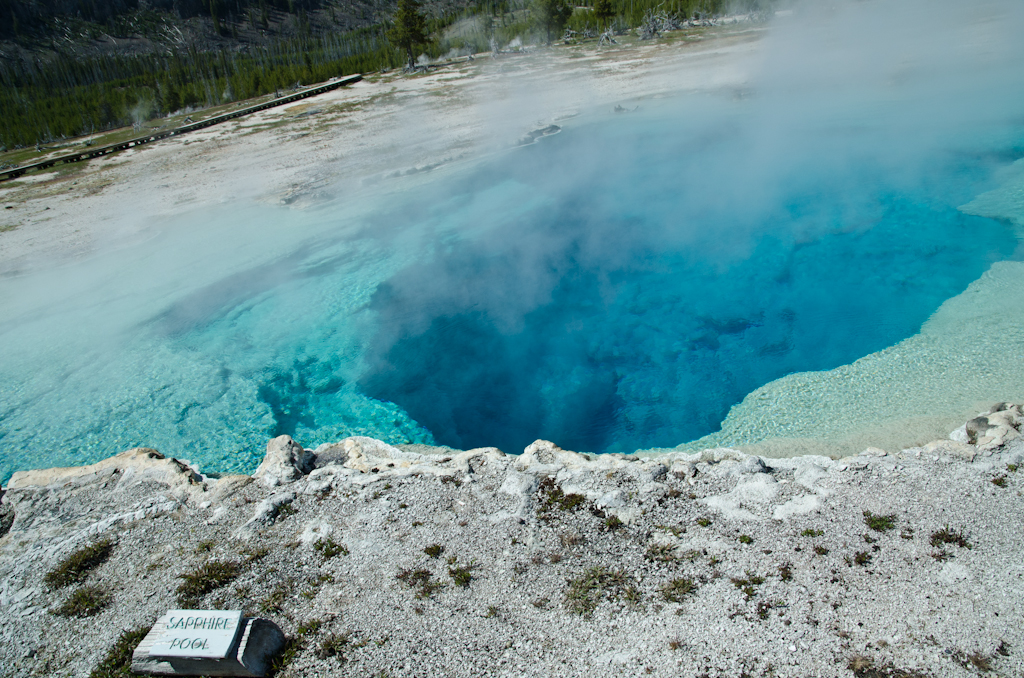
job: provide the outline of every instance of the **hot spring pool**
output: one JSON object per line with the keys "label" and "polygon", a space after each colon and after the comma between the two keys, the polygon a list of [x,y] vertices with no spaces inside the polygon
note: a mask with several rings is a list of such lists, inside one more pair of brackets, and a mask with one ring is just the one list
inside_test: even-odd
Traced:
{"label": "hot spring pool", "polygon": [[[984,81],[958,83],[957,96],[976,95],[979,105],[921,118],[950,100],[946,89],[923,87],[870,92],[846,87],[831,98],[815,91],[720,92],[644,101],[628,115],[594,111],[562,123],[562,133],[430,177],[398,179],[375,197],[348,196],[308,211],[240,203],[178,215],[148,232],[149,237],[75,263],[0,281],[4,352],[0,365],[0,479],[21,468],[89,463],[133,446],[149,446],[220,472],[253,470],[269,438],[289,433],[307,447],[353,435],[462,448],[496,446],[515,453],[539,437],[578,451],[623,452],[691,443],[750,444],[774,437],[841,439],[873,421],[906,418],[919,399],[961,409],[987,397],[1013,397],[1000,384],[1021,385],[1021,317],[1019,241],[1024,147],[1024,88],[993,89]],[[970,362],[989,331],[999,334],[999,359],[1019,364],[1000,376],[979,373]],[[875,376],[845,366],[881,351],[900,364],[878,362]],[[986,275],[999,290],[989,307],[959,295],[987,295]],[[974,370],[978,383],[964,385],[959,369]],[[888,398],[901,384],[907,389],[899,403]],[[944,365],[949,356],[964,356],[960,368]]]}

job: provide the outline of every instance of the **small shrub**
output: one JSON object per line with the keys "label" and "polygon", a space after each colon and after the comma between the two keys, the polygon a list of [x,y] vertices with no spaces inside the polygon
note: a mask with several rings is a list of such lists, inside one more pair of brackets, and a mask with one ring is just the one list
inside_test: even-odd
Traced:
{"label": "small shrub", "polygon": [[1007,483],[1007,479],[1005,475],[992,478],[991,482],[998,487],[1002,488],[1006,487]]}
{"label": "small shrub", "polygon": [[703,527],[707,527],[711,525],[711,520],[705,517],[701,517],[695,521],[699,526]]}
{"label": "small shrub", "polygon": [[322,555],[326,560],[340,555],[349,555],[348,549],[343,545],[337,543],[330,538],[321,538],[314,543],[314,549]]}
{"label": "small shrub", "polygon": [[434,544],[426,547],[424,551],[427,555],[434,559],[438,558],[442,554],[444,550],[443,546],[439,544]]}
{"label": "small shrub", "polygon": [[830,551],[825,547],[820,545],[814,546],[814,552],[818,555],[822,556],[827,555]]}
{"label": "small shrub", "polygon": [[1013,473],[1016,473],[1018,469],[1018,465],[1016,464],[1012,464],[1012,463],[1007,465],[1007,470]]}
{"label": "small shrub", "polygon": [[277,514],[279,517],[286,518],[295,514],[299,511],[291,502],[282,504],[277,507]]}
{"label": "small shrub", "polygon": [[884,532],[893,529],[895,526],[897,517],[895,514],[881,515],[874,514],[869,511],[863,511],[864,523],[872,530],[879,532]]}
{"label": "small shrub", "polygon": [[749,536],[745,534],[741,534],[738,538],[738,541],[743,544],[749,544],[753,543],[753,539]]}
{"label": "small shrub", "polygon": [[607,529],[611,530],[615,530],[619,529],[625,525],[615,514],[608,516],[605,520],[605,525]]}
{"label": "small shrub", "polygon": [[622,571],[615,571],[600,566],[591,568],[578,577],[568,581],[568,588],[565,595],[565,604],[570,612],[589,617],[604,598],[615,600],[622,598],[628,601],[634,601],[638,599],[639,593],[633,584],[631,578]]}
{"label": "small shrub", "polygon": [[792,578],[792,567],[790,563],[783,563],[778,568],[779,573],[782,581],[790,581]]}
{"label": "small shrub", "polygon": [[801,536],[811,537],[813,538],[822,536],[824,533],[824,531],[811,528],[807,528],[801,532]]}
{"label": "small shrub", "polygon": [[970,549],[972,546],[965,537],[962,529],[955,531],[947,524],[944,528],[933,533],[930,538],[930,546],[939,548],[946,544],[952,544],[964,548]]}
{"label": "small shrub", "polygon": [[103,539],[75,551],[44,576],[44,582],[52,588],[59,588],[84,581],[90,572],[108,559],[116,542],[110,539]]}
{"label": "small shrub", "polygon": [[191,573],[178,576],[184,581],[176,590],[179,604],[186,608],[198,603],[200,597],[233,581],[239,574],[241,569],[238,563],[212,560],[205,563]]}
{"label": "small shrub", "polygon": [[86,586],[74,591],[61,606],[52,611],[52,614],[65,617],[83,617],[94,616],[104,609],[110,603],[110,596],[104,589],[98,586]]}
{"label": "small shrub", "polygon": [[100,663],[93,669],[88,678],[129,678],[134,675],[130,670],[134,650],[150,631],[150,627],[140,627],[130,630],[126,630],[121,633],[114,645]]}
{"label": "small shrub", "polygon": [[899,536],[905,540],[909,540],[913,539],[914,532],[913,528],[905,527],[901,531]]}
{"label": "small shrub", "polygon": [[680,603],[686,595],[696,591],[696,585],[692,579],[686,578],[678,578],[672,580],[661,587],[661,594],[663,599],[669,602]]}
{"label": "small shrub", "polygon": [[855,552],[853,560],[856,564],[863,567],[868,565],[872,560],[872,556],[867,551]]}
{"label": "small shrub", "polygon": [[498,606],[489,606],[487,612],[485,616],[487,618],[492,618],[497,616],[499,612]]}

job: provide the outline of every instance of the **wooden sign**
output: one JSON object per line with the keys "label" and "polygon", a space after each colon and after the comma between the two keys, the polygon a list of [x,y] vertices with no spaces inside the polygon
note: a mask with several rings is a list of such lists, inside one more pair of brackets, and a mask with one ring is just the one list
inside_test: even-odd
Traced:
{"label": "wooden sign", "polygon": [[243,676],[249,678],[259,678],[267,675],[274,657],[284,648],[285,638],[279,627],[270,620],[255,618],[243,618],[241,611],[195,610],[170,610],[158,619],[149,632],[133,652],[131,671],[137,674],[173,676]]}
{"label": "wooden sign", "polygon": [[242,611],[176,610],[170,610],[156,623],[163,628],[162,633],[149,648],[149,656],[157,657],[225,658],[229,656],[241,627]]}

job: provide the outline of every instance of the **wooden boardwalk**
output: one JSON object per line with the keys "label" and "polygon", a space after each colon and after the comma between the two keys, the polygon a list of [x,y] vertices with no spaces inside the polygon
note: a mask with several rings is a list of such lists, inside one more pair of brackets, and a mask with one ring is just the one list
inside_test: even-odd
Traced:
{"label": "wooden boardwalk", "polygon": [[47,169],[59,163],[73,163],[98,157],[167,138],[188,133],[260,111],[290,103],[340,88],[358,82],[362,79],[362,75],[355,75],[312,87],[257,105],[251,106],[171,129],[100,147],[92,148],[30,164],[0,171],[0,182],[17,178],[29,171]]}

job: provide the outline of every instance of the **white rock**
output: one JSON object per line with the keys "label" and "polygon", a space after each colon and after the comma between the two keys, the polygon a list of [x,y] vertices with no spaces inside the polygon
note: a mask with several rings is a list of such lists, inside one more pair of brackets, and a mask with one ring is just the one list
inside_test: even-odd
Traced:
{"label": "white rock", "polygon": [[304,449],[289,436],[283,435],[269,441],[264,459],[254,473],[252,477],[263,482],[266,487],[275,487],[282,484],[293,482],[312,470],[313,454]]}

